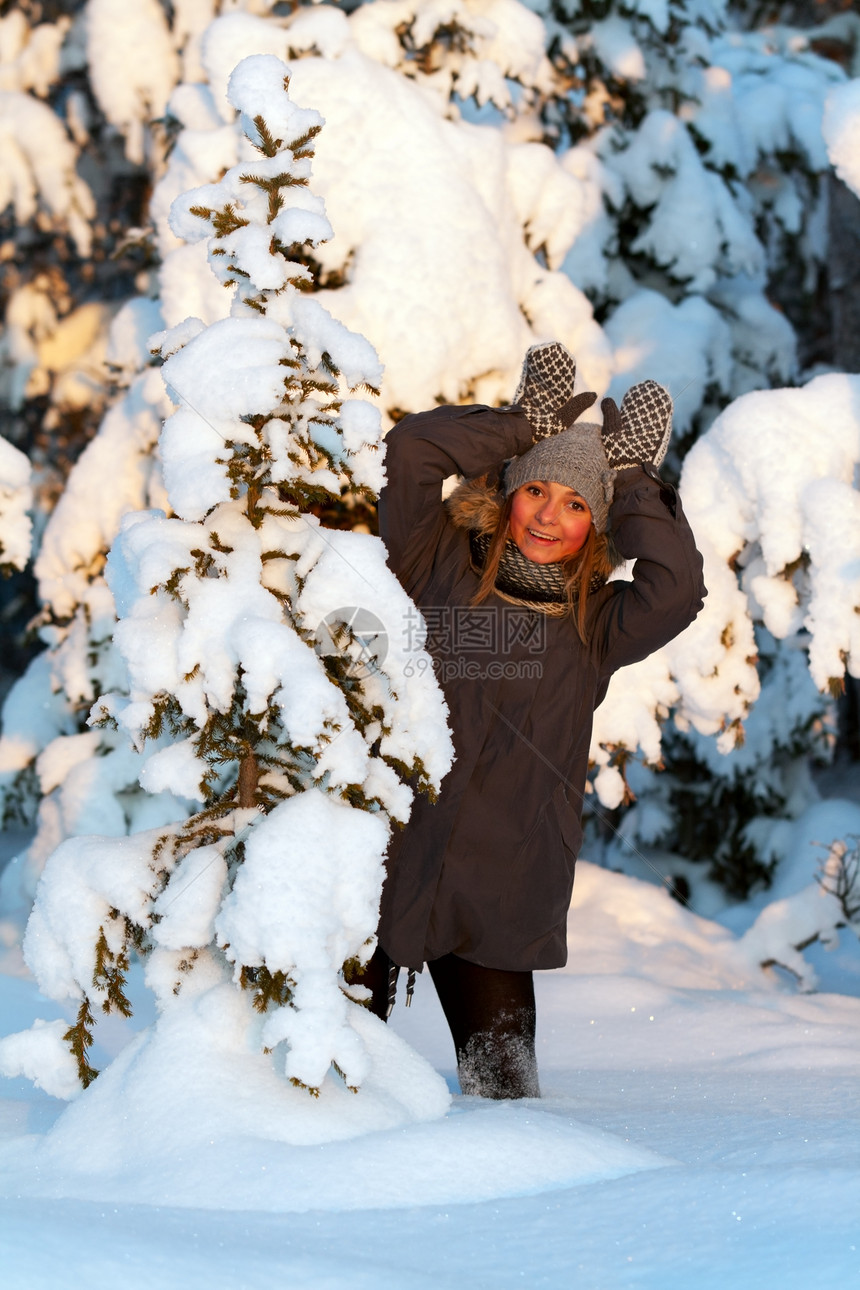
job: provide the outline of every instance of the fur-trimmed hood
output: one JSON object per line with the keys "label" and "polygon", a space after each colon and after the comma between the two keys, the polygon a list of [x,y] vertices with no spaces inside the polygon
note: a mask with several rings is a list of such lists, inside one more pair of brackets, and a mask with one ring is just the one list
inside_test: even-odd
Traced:
{"label": "fur-trimmed hood", "polygon": [[445,503],[449,516],[456,527],[483,535],[492,535],[496,530],[505,500],[504,495],[489,484],[487,475],[477,479],[462,481],[447,498]]}

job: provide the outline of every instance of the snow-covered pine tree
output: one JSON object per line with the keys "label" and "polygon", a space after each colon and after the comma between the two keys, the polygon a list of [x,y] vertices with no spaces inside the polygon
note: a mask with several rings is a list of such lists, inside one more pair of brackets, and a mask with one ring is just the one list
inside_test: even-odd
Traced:
{"label": "snow-covered pine tree", "polygon": [[[166,139],[146,118],[161,115],[160,89],[172,74],[170,59],[151,58],[167,30],[165,13],[156,0],[132,0],[108,13],[106,3],[26,3],[5,7],[0,23],[0,227],[4,249],[0,303],[0,402],[6,435],[28,455],[32,469],[34,557],[43,549],[45,560],[0,589],[3,627],[7,633],[0,683],[15,682],[4,712],[0,757],[0,817],[32,826],[43,805],[28,854],[4,874],[3,908],[29,902],[39,868],[51,846],[81,827],[93,794],[80,780],[94,777],[82,767],[88,750],[101,757],[110,742],[83,731],[87,711],[103,686],[117,683],[105,659],[113,618],[109,595],[80,594],[81,586],[97,582],[112,533],[92,551],[108,524],[101,495],[94,493],[93,459],[66,496],[66,484],[110,405],[123,402],[133,373],[128,371],[128,343],[114,343],[136,329],[154,331],[151,300],[126,301],[149,290],[150,253],[141,234],[152,171],[157,172]],[[114,119],[108,81],[111,76],[137,111],[138,150],[128,149]],[[123,489],[131,476],[117,469],[115,432],[112,452],[97,454]],[[122,808],[96,826],[126,832]],[[133,68],[116,57],[124,41],[134,53]],[[129,782],[109,772],[105,778],[119,794]],[[59,524],[50,525],[59,497],[66,503]],[[104,51],[104,34],[113,27],[113,48]],[[41,770],[35,761],[54,743]],[[67,522],[73,514],[78,521],[74,539]],[[141,423],[139,405],[127,420]],[[44,553],[45,527],[54,528]],[[68,587],[58,590],[61,575],[68,575]],[[91,485],[82,507],[83,480]],[[132,505],[148,504],[139,492]],[[33,658],[39,641],[47,651]]]}
{"label": "snow-covered pine tree", "polygon": [[111,641],[116,619],[112,596],[104,578],[105,558],[126,511],[167,504],[155,449],[161,422],[171,408],[158,369],[152,364],[136,372],[146,356],[145,338],[163,325],[156,303],[142,299],[125,305],[111,326],[112,349],[117,359],[120,397],[106,413],[96,435],[80,455],[43,530],[34,569],[42,608],[34,625],[44,647],[12,685],[3,705],[3,733],[0,739],[0,816],[28,829],[28,843],[3,872],[0,899],[5,913],[27,910],[46,857],[64,838],[87,832],[119,836],[179,819],[194,807],[171,793],[145,795],[137,784],[142,766],[154,747],[138,752],[113,729],[90,730],[86,719],[97,696],[125,685],[125,668]]}
{"label": "snow-covered pine tree", "polygon": [[[0,19],[0,92],[2,96],[0,218],[5,249],[2,298],[3,332],[0,342],[0,398],[9,437],[26,450],[34,467],[39,516],[49,513],[71,466],[94,431],[112,395],[110,372],[105,363],[108,325],[123,300],[135,292],[135,279],[145,270],[147,255],[126,236],[142,224],[148,181],[143,156],[125,157],[122,140],[102,112],[88,73],[88,38],[99,34],[97,3],[11,5]],[[133,0],[125,7],[123,28],[143,0]],[[140,97],[140,109],[157,108],[157,102]],[[149,59],[138,59],[138,66],[153,67]]]}
{"label": "snow-covered pine tree", "polygon": [[[612,863],[623,863],[626,841],[647,852],[652,843],[676,855],[658,859],[691,880],[695,872],[676,857],[708,862],[712,876],[734,897],[743,898],[782,858],[788,834],[786,821],[800,814],[818,796],[810,780],[809,755],[827,750],[829,713],[847,675],[860,676],[860,497],[856,484],[860,453],[860,377],[832,372],[815,378],[802,388],[751,392],[728,407],[686,455],[680,488],[704,558],[708,597],[697,621],[665,649],[613,678],[607,700],[595,718],[601,800],[615,807],[623,801],[625,772],[639,800],[622,824],[621,843],[609,852]],[[658,777],[629,768],[637,743],[656,765],[664,750],[658,725],[643,725],[634,698],[637,688],[661,694],[666,714],[675,713],[667,744],[675,764]],[[627,732],[613,714],[628,711]]]}
{"label": "snow-covered pine tree", "polygon": [[408,817],[414,788],[435,794],[452,757],[444,704],[431,671],[412,667],[411,604],[388,569],[381,541],[367,534],[323,529],[314,512],[344,486],[374,494],[384,480],[380,416],[373,404],[349,394],[379,381],[380,364],[369,344],[334,320],[305,290],[311,276],[297,254],[331,234],[323,204],[307,187],[319,113],[297,107],[287,94],[287,66],[271,55],[243,59],[231,77],[229,93],[249,141],[240,160],[217,184],[193,190],[174,203],[172,221],[178,235],[208,240],[211,266],[235,297],[230,317],[207,326],[193,318],[155,338],[166,360],[163,377],[178,407],[164,424],[161,453],[172,517],[153,511],[128,515],[109,559],[108,577],[120,616],[116,637],[128,670],[129,692],[104,696],[93,711],[139,743],[169,734],[169,742],[146,763],[144,787],[202,797],[203,807],[185,822],[122,839],[70,838],[45,866],[25,939],[27,961],[48,994],[79,999],[78,1020],[65,1033],[85,1085],[95,1074],[87,1059],[94,1009],[129,1011],[124,979],[133,950],[146,952],[146,975],[165,1014],[182,999],[232,982],[259,1011],[258,1041],[269,1050],[286,1041],[286,1074],[293,1083],[317,1092],[332,1065],[356,1088],[369,1069],[358,1011],[339,975],[346,960],[365,961],[372,948],[389,828]]}
{"label": "snow-covered pine tree", "polygon": [[[17,225],[20,272],[37,272],[42,251],[53,245],[66,276],[11,277],[4,342],[13,362],[7,373],[12,427],[29,443],[36,483],[35,605],[29,608],[30,639],[43,647],[13,683],[4,704],[0,742],[0,819],[25,826],[30,840],[2,874],[0,908],[19,919],[29,907],[45,858],[64,838],[82,833],[124,834],[182,818],[195,805],[169,793],[144,795],[137,784],[142,765],[157,743],[138,752],[112,730],[88,730],[87,717],[97,695],[124,685],[124,666],[113,648],[114,604],[104,578],[105,559],[125,511],[166,505],[156,444],[169,401],[145,340],[166,325],[161,308],[161,228],[148,230],[145,197],[164,168],[169,129],[158,120],[181,64],[190,79],[198,74],[197,42],[212,13],[180,3],[169,12],[155,0],[99,0],[50,25],[44,5],[41,24],[31,30],[18,10],[0,21],[0,56],[6,85],[49,97],[28,112],[56,113],[53,129],[38,136],[45,154],[34,173],[45,188],[31,222]],[[67,129],[81,151],[94,189],[89,209],[92,228],[80,225],[75,251],[59,239],[57,218],[49,231],[41,206],[76,192],[60,166],[72,145],[56,143]],[[210,159],[211,166],[196,182],[215,177],[235,155]],[[186,164],[184,187],[195,181]]]}
{"label": "snow-covered pine tree", "polygon": [[618,355],[617,383],[621,388],[650,371],[676,395],[677,449],[686,445],[730,400],[752,389],[787,383],[797,376],[797,337],[789,318],[803,326],[826,257],[827,227],[824,177],[828,167],[818,124],[827,92],[845,76],[837,63],[816,53],[814,34],[777,26],[750,30],[743,7],[716,0],[634,3],[623,0],[538,0],[552,38],[551,51],[559,71],[567,70],[568,94],[548,101],[544,114],[548,128],[575,145],[560,160],[571,172],[596,174],[607,208],[596,215],[590,237],[573,246],[564,266],[575,282],[588,291]]}
{"label": "snow-covered pine tree", "polygon": [[4,434],[29,454],[34,471],[38,534],[64,485],[69,470],[95,431],[106,408],[118,397],[109,328],[126,301],[152,290],[153,249],[146,227],[146,206],[153,184],[161,174],[171,141],[163,119],[169,94],[179,78],[198,79],[199,36],[221,4],[155,0],[26,0],[4,8],[0,21],[0,230],[4,246],[0,311],[0,407],[4,416]]}
{"label": "snow-covered pine tree", "polygon": [[[236,163],[239,129],[225,89],[238,52],[294,51],[293,82],[308,103],[321,103],[329,123],[315,164],[337,221],[338,237],[304,253],[324,305],[360,333],[371,335],[387,360],[380,402],[385,412],[426,406],[438,398],[504,401],[515,386],[523,349],[535,335],[563,335],[597,389],[609,380],[608,348],[587,301],[564,276],[541,265],[523,241],[522,225],[549,228],[556,212],[565,211],[564,229],[577,219],[579,182],[561,172],[544,146],[502,142],[497,131],[446,120],[447,100],[429,107],[424,90],[360,53],[350,37],[357,16],[324,6],[265,18],[253,4],[204,22],[202,12],[176,5],[171,19],[174,42],[189,34],[181,52],[185,78],[170,96],[164,128],[173,143],[163,166],[152,136],[142,146],[154,179],[148,245],[157,261],[148,275],[149,293],[126,302],[111,320],[106,350],[116,399],[75,465],[55,511],[44,524],[34,566],[41,608],[37,628],[45,648],[8,696],[0,741],[0,793],[8,816],[35,827],[32,840],[3,875],[0,907],[26,909],[46,856],[66,837],[89,832],[124,834],[177,818],[189,807],[174,794],[143,796],[136,787],[141,765],[156,745],[137,753],[110,731],[87,729],[85,719],[97,694],[123,686],[122,667],[112,648],[113,601],[104,581],[104,562],[124,511],[163,505],[157,437],[165,393],[143,341],[151,332],[180,323],[189,312],[211,324],[229,313],[229,298],[208,268],[204,244],[178,239],[167,224],[171,201],[181,192],[215,179]],[[140,140],[147,90],[130,118],[121,80],[143,85],[147,70],[130,66],[128,34],[111,27],[114,0],[103,0],[90,14],[88,48],[111,49],[97,79],[98,103],[113,125]],[[483,31],[477,50],[530,67],[539,63],[541,21],[517,5],[513,28],[495,36],[473,8],[469,20]],[[153,53],[164,46],[164,21],[148,3],[134,10],[138,45]],[[364,103],[368,130],[360,159],[351,143],[356,99]],[[116,482],[108,497],[100,482],[107,474]],[[484,193],[496,194],[490,211]]]}

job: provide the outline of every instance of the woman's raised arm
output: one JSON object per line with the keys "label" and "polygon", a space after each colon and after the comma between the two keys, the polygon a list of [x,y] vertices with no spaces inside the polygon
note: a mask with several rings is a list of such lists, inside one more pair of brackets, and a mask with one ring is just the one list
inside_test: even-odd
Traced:
{"label": "woman's raised arm", "polygon": [[532,445],[533,429],[522,411],[473,406],[445,406],[406,417],[386,435],[386,482],[379,499],[380,531],[389,553],[389,565],[408,589],[412,589],[415,568],[426,565],[428,554],[436,547],[445,524],[441,490],[443,481],[452,474],[474,479],[498,466],[502,461],[526,450]]}
{"label": "woman's raised arm", "polygon": [[702,576],[703,562],[676,490],[661,480],[654,466],[648,464],[619,471],[615,478],[615,495],[610,514],[610,528],[618,553],[626,560],[635,559],[632,581],[611,582],[588,630],[598,667],[607,675],[622,666],[637,662],[678,635],[693,621],[701,609],[707,592]]}

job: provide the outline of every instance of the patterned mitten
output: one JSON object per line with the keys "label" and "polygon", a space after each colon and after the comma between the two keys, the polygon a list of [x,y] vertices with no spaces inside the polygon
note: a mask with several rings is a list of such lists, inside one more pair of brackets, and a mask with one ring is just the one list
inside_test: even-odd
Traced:
{"label": "patterned mitten", "polygon": [[596,394],[588,391],[574,396],[575,361],[563,345],[554,341],[531,346],[526,354],[519,386],[514,402],[521,405],[532,427],[535,441],[551,436],[570,426],[578,416],[596,401]]}
{"label": "patterned mitten", "polygon": [[673,406],[671,397],[666,389],[651,379],[632,386],[623,397],[620,410],[611,398],[604,399],[601,404],[604,415],[602,435],[604,449],[611,468],[616,471],[644,463],[651,463],[657,469],[665,457],[671,435]]}

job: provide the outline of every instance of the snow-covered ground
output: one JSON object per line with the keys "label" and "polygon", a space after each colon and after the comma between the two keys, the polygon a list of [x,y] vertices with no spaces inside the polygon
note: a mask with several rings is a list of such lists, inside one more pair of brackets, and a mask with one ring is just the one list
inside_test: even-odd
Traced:
{"label": "snow-covered ground", "polygon": [[[129,1091],[127,1110],[138,1129],[154,1126],[145,1158],[137,1151],[110,1161],[97,1135],[88,1143],[52,1128],[65,1107],[22,1079],[0,1081],[0,1256],[3,1290],[100,1290],[140,1282],[156,1289],[425,1290],[558,1287],[773,1288],[848,1287],[860,1276],[860,944],[844,930],[834,951],[806,950],[820,978],[821,992],[801,995],[787,978],[767,977],[741,951],[737,913],[733,930],[693,915],[653,885],[581,863],[570,921],[571,958],[566,970],[537,974],[542,1100],[496,1104],[458,1095],[450,1040],[426,974],[408,1011],[398,1002],[392,1025],[445,1076],[455,1096],[446,1117],[313,1146],[273,1142],[262,1119],[256,1133],[239,1127],[250,1090],[241,1083],[218,1093],[204,1066],[175,1072],[176,1095],[149,1107]],[[13,949],[6,952],[0,977],[0,1034],[58,1015],[58,1006],[41,999]],[[129,1040],[128,1022],[104,1025],[100,1063]],[[191,1133],[194,1104],[202,1115],[219,1105],[223,1132]],[[850,824],[860,807],[832,803],[833,818]],[[152,1019],[140,986],[136,1026]]]}

